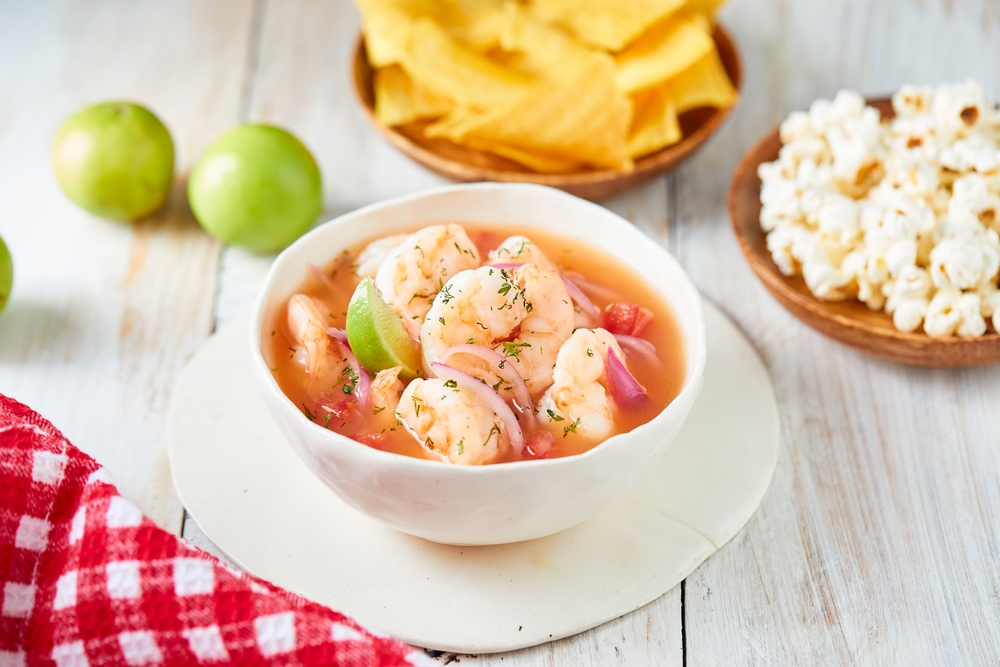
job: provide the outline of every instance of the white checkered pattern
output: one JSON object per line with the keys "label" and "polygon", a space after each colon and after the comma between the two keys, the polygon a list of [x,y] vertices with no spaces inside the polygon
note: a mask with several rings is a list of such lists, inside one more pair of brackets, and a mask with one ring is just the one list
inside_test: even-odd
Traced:
{"label": "white checkered pattern", "polygon": [[181,596],[208,594],[214,591],[214,581],[213,566],[211,562],[198,558],[179,558],[174,561],[174,587],[176,595]]}
{"label": "white checkered pattern", "polygon": [[109,596],[113,599],[122,599],[137,598],[141,596],[140,561],[113,561],[106,564],[107,588]]}
{"label": "white checkered pattern", "polygon": [[108,528],[116,528],[135,527],[141,524],[143,516],[140,510],[131,503],[120,496],[117,496],[111,499],[106,516],[106,524]]}
{"label": "white checkered pattern", "polygon": [[48,536],[51,529],[51,524],[45,520],[25,515],[22,516],[18,526],[15,538],[15,547],[37,552],[42,552],[48,547]]}
{"label": "white checkered pattern", "polygon": [[147,630],[124,632],[118,635],[119,644],[127,665],[138,666],[160,663],[164,660],[152,632]]}
{"label": "white checkered pattern", "polygon": [[57,485],[62,479],[65,466],[68,457],[64,454],[59,454],[46,451],[37,451],[33,453],[33,462],[32,477],[33,481],[51,485]]}
{"label": "white checkered pattern", "polygon": [[34,607],[35,601],[36,587],[32,584],[20,584],[12,582],[8,582],[4,584],[2,608],[0,610],[2,616],[14,618],[28,618]]}
{"label": "white checkered pattern", "polygon": [[78,571],[73,570],[62,575],[56,582],[56,593],[53,604],[53,610],[60,610],[75,606],[77,601],[77,593]]}
{"label": "white checkered pattern", "polygon": [[258,646],[262,655],[268,657],[294,650],[296,646],[295,621],[293,612],[286,612],[279,614],[258,617],[254,622]]}
{"label": "white checkered pattern", "polygon": [[89,667],[89,663],[87,659],[85,647],[83,641],[75,641],[70,643],[62,644],[55,646],[52,651],[52,658],[55,662],[57,667]]}
{"label": "white checkered pattern", "polygon": [[227,652],[218,626],[212,626],[193,628],[183,631],[182,635],[188,640],[191,651],[200,661],[217,661],[228,660],[229,656]]}
{"label": "white checkered pattern", "polygon": [[86,506],[81,506],[74,516],[71,523],[71,527],[68,539],[71,545],[76,543],[83,537],[85,528],[87,510]]}

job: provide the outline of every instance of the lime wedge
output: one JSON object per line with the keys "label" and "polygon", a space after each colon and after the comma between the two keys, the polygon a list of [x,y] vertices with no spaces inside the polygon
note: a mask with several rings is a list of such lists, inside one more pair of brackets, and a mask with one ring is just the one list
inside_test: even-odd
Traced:
{"label": "lime wedge", "polygon": [[349,304],[346,323],[346,332],[351,349],[361,365],[371,373],[402,365],[401,378],[408,381],[420,375],[420,349],[418,344],[409,337],[404,328],[400,317],[391,309],[378,292],[371,278],[365,277],[357,287]]}

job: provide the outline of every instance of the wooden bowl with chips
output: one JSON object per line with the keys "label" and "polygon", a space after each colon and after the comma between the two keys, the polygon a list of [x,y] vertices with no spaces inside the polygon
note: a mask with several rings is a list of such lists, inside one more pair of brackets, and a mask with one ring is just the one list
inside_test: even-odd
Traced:
{"label": "wooden bowl with chips", "polygon": [[[589,200],[597,201],[622,193],[659,174],[671,170],[692,154],[716,132],[732,111],[732,106],[721,109],[702,107],[680,114],[679,121],[683,137],[680,142],[635,160],[635,170],[626,172],[609,169],[589,169],[565,173],[538,173],[518,163],[488,152],[476,150],[444,139],[425,137],[423,131],[430,121],[418,121],[392,128],[384,126],[375,117],[374,71],[368,59],[363,38],[360,34],[355,47],[352,78],[355,93],[370,122],[392,145],[423,166],[447,178],[461,182],[489,181],[534,183],[554,187]],[[716,23],[712,36],[727,75],[737,91],[741,91],[743,74],[741,61],[731,35]]]}
{"label": "wooden bowl with chips", "polygon": [[[836,302],[820,300],[811,293],[801,275],[789,277],[780,272],[766,246],[766,235],[759,222],[762,205],[760,199],[761,182],[757,174],[758,165],[778,159],[781,144],[779,128],[775,127],[746,152],[735,169],[729,189],[728,204],[731,221],[741,249],[754,272],[771,294],[795,317],[825,335],[869,355],[904,364],[934,367],[954,367],[987,365],[1000,362],[1000,335],[991,330],[979,338],[954,337],[935,339],[922,332],[905,333],[896,329],[889,314],[869,310],[862,302],[854,299]],[[887,118],[894,116],[891,102],[887,97],[867,100]]]}

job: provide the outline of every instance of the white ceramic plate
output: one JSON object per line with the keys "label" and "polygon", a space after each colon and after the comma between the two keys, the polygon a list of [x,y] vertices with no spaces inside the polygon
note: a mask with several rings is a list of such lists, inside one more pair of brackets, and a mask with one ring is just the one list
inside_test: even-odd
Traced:
{"label": "white ceramic plate", "polygon": [[513,650],[572,635],[643,606],[672,588],[740,530],[756,509],[772,477],[777,455],[778,414],[770,379],[751,345],[725,316],[705,302],[709,354],[703,390],[678,438],[644,480],[608,510],[579,526],[542,539],[496,546],[464,547],[440,545],[394,531],[351,510],[306,469],[273,423],[252,381],[246,335],[248,320],[236,322],[210,338],[187,365],[175,388],[170,419],[169,449],[175,485],[186,508],[211,540],[245,569],[411,644],[440,650],[475,653]]}

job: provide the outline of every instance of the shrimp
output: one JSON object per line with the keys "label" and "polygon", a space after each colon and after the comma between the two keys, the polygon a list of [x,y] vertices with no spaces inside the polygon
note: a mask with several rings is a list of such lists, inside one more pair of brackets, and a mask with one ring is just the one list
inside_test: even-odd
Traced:
{"label": "shrimp", "polygon": [[494,264],[517,263],[532,263],[540,268],[553,270],[557,268],[529,238],[519,235],[507,238],[496,249],[489,252],[489,261]]}
{"label": "shrimp", "polygon": [[302,294],[296,294],[289,299],[287,310],[287,325],[291,340],[296,344],[295,358],[306,367],[307,377],[305,384],[306,391],[311,398],[318,399],[342,381],[348,365],[348,358],[341,349],[341,343],[327,334],[328,318],[325,307],[320,301]]}
{"label": "shrimp", "polygon": [[619,359],[625,358],[614,336],[604,329],[577,329],[560,349],[557,356],[553,383],[540,400],[538,407],[539,420],[545,427],[557,431],[562,430],[564,435],[571,431],[593,438],[603,438],[609,434],[613,425],[611,402],[606,390],[605,361],[608,349],[612,349]]}
{"label": "shrimp", "polygon": [[377,373],[371,383],[372,401],[377,411],[387,409],[391,412],[395,411],[405,384],[398,378],[403,366],[396,366],[389,369],[382,370]]}
{"label": "shrimp", "polygon": [[366,246],[359,255],[353,267],[355,275],[360,278],[368,277],[375,278],[378,269],[385,259],[408,238],[409,234],[398,234],[377,239]]}
{"label": "shrimp", "polygon": [[511,363],[525,381],[531,394],[538,395],[551,384],[553,369],[560,346],[571,336],[574,323],[574,310],[563,281],[557,272],[540,268],[532,264],[524,264],[512,269],[503,269],[487,266],[459,273],[444,286],[435,299],[421,330],[424,369],[430,376],[431,363],[438,360],[446,349],[454,344],[469,343],[483,345],[495,350]]}
{"label": "shrimp", "polygon": [[443,461],[464,465],[478,465],[493,462],[509,448],[509,439],[502,426],[501,420],[482,399],[450,382],[435,378],[412,380],[403,392],[395,416],[430,455]]}
{"label": "shrimp", "polygon": [[479,267],[480,257],[477,249],[459,224],[427,226],[406,238],[380,265],[376,274],[375,283],[387,303],[403,319],[403,324],[409,335],[415,339],[419,338],[420,328],[434,298],[443,285],[454,275],[464,270]]}

